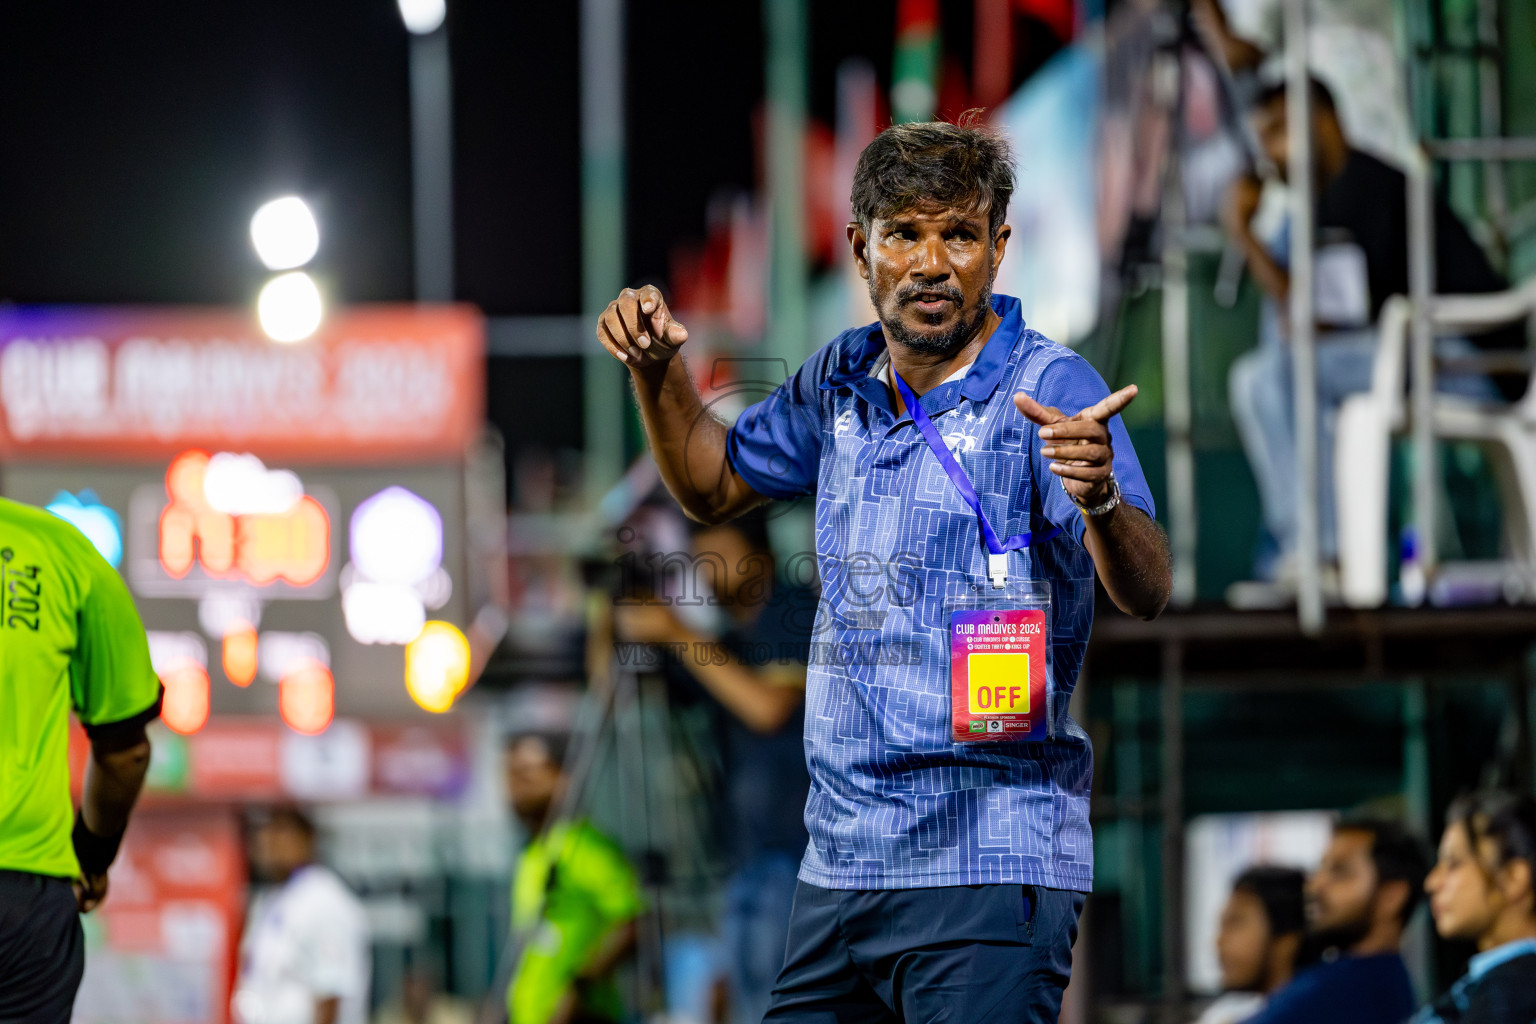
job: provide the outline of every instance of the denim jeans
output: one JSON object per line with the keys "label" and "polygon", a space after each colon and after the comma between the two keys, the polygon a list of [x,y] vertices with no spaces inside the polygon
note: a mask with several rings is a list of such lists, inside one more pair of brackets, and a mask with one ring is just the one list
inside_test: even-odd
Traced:
{"label": "denim jeans", "polygon": [[[1260,578],[1273,578],[1278,563],[1295,553],[1299,525],[1299,499],[1291,349],[1282,340],[1276,308],[1266,301],[1262,316],[1259,346],[1234,361],[1229,372],[1229,401],[1235,422],[1257,484],[1263,512],[1263,524],[1278,549],[1276,557],[1255,567]],[[1334,477],[1338,410],[1347,396],[1369,390],[1379,337],[1375,327],[1354,330],[1319,332],[1316,347],[1319,525],[1321,554],[1331,561],[1338,557]],[[1498,391],[1488,377],[1471,373],[1441,375],[1436,382],[1439,392],[1497,402]],[[1465,338],[1442,338],[1436,342],[1437,355],[1445,359],[1477,351]]]}
{"label": "denim jeans", "polygon": [[764,851],[746,860],[728,881],[722,928],[730,987],[731,1014],[734,1024],[759,1024],[767,1008],[771,991],[783,964],[800,859],[785,852]]}

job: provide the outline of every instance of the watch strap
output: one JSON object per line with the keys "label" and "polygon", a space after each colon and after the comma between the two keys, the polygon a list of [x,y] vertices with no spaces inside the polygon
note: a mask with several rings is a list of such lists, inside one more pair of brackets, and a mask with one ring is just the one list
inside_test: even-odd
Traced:
{"label": "watch strap", "polygon": [[[1068,499],[1085,515],[1095,517],[1105,514],[1117,507],[1121,503],[1122,497],[1121,490],[1116,478],[1112,474],[1109,478],[1110,493],[1104,502],[1095,506],[1088,506],[1081,502],[1071,492],[1067,491]],[[1065,491],[1065,478],[1062,482]]]}

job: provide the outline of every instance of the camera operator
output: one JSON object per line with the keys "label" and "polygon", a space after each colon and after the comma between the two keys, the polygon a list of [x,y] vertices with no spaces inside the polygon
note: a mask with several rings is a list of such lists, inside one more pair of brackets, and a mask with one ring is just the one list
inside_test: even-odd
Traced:
{"label": "camera operator", "polygon": [[682,621],[666,599],[620,601],[614,606],[615,630],[621,640],[667,646],[686,673],[724,710],[719,736],[725,779],[726,824],[731,865],[721,929],[726,947],[732,1020],[759,1022],[783,959],[798,866],[809,838],[802,819],[809,783],[802,738],[805,667],[817,595],[777,579],[763,514],[758,511],[718,526],[695,526],[690,545],[694,572],[712,566],[714,594],[729,623],[718,637],[707,636]]}

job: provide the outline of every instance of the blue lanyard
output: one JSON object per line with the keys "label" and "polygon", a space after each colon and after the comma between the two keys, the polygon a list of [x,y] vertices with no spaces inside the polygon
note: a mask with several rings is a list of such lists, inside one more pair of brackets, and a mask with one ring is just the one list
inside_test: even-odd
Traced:
{"label": "blue lanyard", "polygon": [[1051,540],[1062,531],[1055,526],[1033,533],[1027,532],[999,540],[982,507],[971,481],[908,386],[892,366],[892,379],[915,424],[963,499],[976,515],[988,554],[988,572],[994,588],[1003,588],[1006,579],[1007,553]]}

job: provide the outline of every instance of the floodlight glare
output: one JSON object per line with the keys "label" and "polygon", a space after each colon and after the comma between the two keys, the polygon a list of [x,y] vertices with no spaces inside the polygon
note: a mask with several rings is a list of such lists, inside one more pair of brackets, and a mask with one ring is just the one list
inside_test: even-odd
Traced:
{"label": "floodlight glare", "polygon": [[272,340],[285,343],[301,341],[312,335],[319,326],[322,318],[323,306],[318,288],[309,275],[301,271],[294,271],[276,276],[264,286],[258,298],[257,308],[258,318],[263,330]]}
{"label": "floodlight glare", "polygon": [[428,579],[441,565],[443,557],[443,526],[441,516],[432,504],[406,488],[391,486],[373,495],[358,505],[351,518],[350,547],[352,562],[368,581],[414,585]]}
{"label": "floodlight glare", "polygon": [[298,196],[285,196],[266,203],[257,210],[251,221],[251,238],[259,258],[269,270],[287,270],[303,266],[313,258],[319,248],[319,234],[317,222],[307,204]]}
{"label": "floodlight glare", "polygon": [[419,706],[433,713],[444,713],[451,708],[456,697],[467,686],[472,657],[469,642],[463,633],[448,622],[432,621],[427,623],[418,637],[407,645],[405,653],[405,682],[408,693]]}
{"label": "floodlight glare", "polygon": [[398,0],[398,5],[402,19],[410,32],[419,35],[427,35],[439,28],[446,17],[446,0]]}

